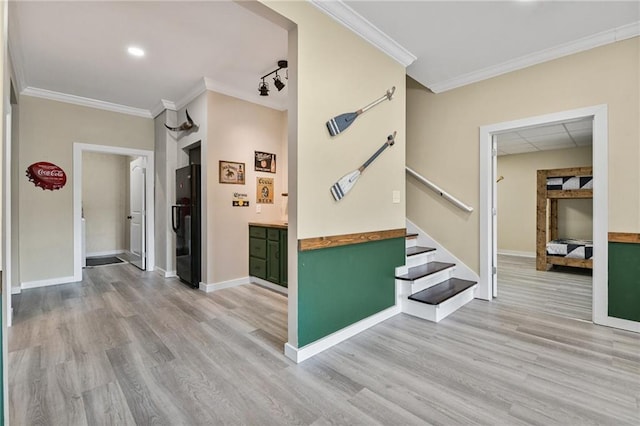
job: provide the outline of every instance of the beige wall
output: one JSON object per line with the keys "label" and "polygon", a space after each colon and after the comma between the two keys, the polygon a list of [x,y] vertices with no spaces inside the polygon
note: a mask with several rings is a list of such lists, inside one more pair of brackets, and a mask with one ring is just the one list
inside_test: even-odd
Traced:
{"label": "beige wall", "polygon": [[472,214],[465,214],[429,191],[412,179],[407,179],[407,217],[441,243],[475,271],[479,271],[479,126],[601,104],[608,104],[609,232],[640,232],[640,170],[637,166],[640,159],[640,57],[640,38],[637,37],[545,63],[436,95],[411,79],[407,78],[407,164],[475,209]]}
{"label": "beige wall", "polygon": [[[297,24],[297,112],[297,159],[297,170],[290,170],[297,178],[297,239],[399,228],[405,228],[405,68],[394,60],[324,14],[308,2],[288,2],[266,1],[269,7]],[[381,146],[392,132],[397,130],[396,144],[381,155],[364,173],[352,191],[341,202],[335,202],[329,192],[330,187],[342,176],[356,169]],[[396,86],[394,100],[383,103],[357,119],[355,123],[343,133],[334,138],[330,137],[325,125],[327,120],[339,114],[357,110],[385,93],[392,86]],[[392,193],[395,189],[401,193],[401,203],[392,204]]]}
{"label": "beige wall", "polygon": [[[288,165],[284,153],[287,147],[287,113],[213,92],[208,92],[208,119],[207,154],[208,232],[207,241],[208,269],[207,273],[208,283],[217,283],[248,276],[248,222],[277,221],[281,220],[282,205],[284,198],[281,194],[287,191],[286,172]],[[218,165],[221,160],[245,163],[245,185],[219,184]],[[256,177],[274,178],[274,204],[260,204],[261,213],[256,212]],[[254,171],[254,150],[276,154],[276,174]],[[233,194],[237,192],[247,194],[247,199],[250,203],[250,207],[232,207]]]}
{"label": "beige wall", "polygon": [[[505,178],[497,183],[498,195],[498,250],[504,252],[513,252],[526,253],[534,256],[536,249],[536,206],[537,170],[584,166],[592,166],[592,146],[579,148],[545,151],[523,154],[499,156],[497,160],[497,175]],[[591,199],[568,199],[559,201],[558,206],[559,210],[558,237],[565,238],[592,239],[593,218],[593,204]]]}
{"label": "beige wall", "polygon": [[86,249],[87,255],[98,255],[115,252],[120,252],[128,249],[128,227],[126,221],[129,190],[128,186],[129,166],[130,159],[126,156],[91,152],[83,153],[82,195],[82,204],[86,225]]}
{"label": "beige wall", "polygon": [[[258,105],[214,92],[207,91],[186,106],[198,129],[187,134],[163,131],[163,123],[175,124],[175,112],[168,111],[156,117],[156,160],[166,162],[156,169],[156,193],[164,198],[165,206],[172,204],[175,193],[175,169],[189,164],[185,150],[200,143],[202,158],[202,193],[203,211],[202,234],[202,283],[213,284],[248,276],[248,223],[278,221],[282,219],[283,201],[282,193],[287,191],[287,113]],[[170,225],[170,213],[167,209],[165,216],[156,222],[157,240],[165,242],[166,252],[166,269],[158,262],[158,266],[166,271],[172,271],[174,253],[171,244],[174,238]],[[219,184],[219,160],[245,163],[245,185]],[[273,205],[261,204],[261,214],[256,211],[256,176],[274,178],[275,197]],[[276,154],[276,174],[254,171],[254,151],[262,151]],[[250,207],[232,207],[233,196],[235,192],[246,194]],[[185,118],[184,108],[178,112],[177,123]]]}
{"label": "beige wall", "polygon": [[67,173],[67,183],[64,188],[54,191],[45,191],[36,187],[23,175],[12,187],[19,192],[20,236],[20,271],[22,283],[73,276],[73,143],[83,143],[153,150],[153,120],[27,96],[20,96],[20,123],[19,162],[15,165],[24,172],[30,164],[40,161],[49,161],[59,166]]}

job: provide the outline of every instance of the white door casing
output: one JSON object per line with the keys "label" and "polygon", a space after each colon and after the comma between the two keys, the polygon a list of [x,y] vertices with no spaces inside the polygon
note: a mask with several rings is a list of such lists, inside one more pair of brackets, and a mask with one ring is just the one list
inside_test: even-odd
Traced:
{"label": "white door casing", "polygon": [[[74,248],[73,255],[74,275],[67,282],[76,282],[82,280],[81,225],[82,187],[82,152],[96,152],[121,155],[132,157],[143,157],[146,161],[145,169],[148,176],[154,176],[154,151],[148,150],[74,142],[73,147],[73,198]],[[145,179],[145,231],[146,235],[145,248],[153,248],[155,243],[154,225],[154,210],[155,204],[153,179]],[[146,264],[145,270],[152,272],[155,268],[155,253],[152,249],[146,251]]]}
{"label": "white door casing", "polygon": [[593,200],[593,232],[594,252],[592,290],[592,317],[594,323],[636,332],[640,332],[640,323],[608,316],[608,105],[602,104],[594,106],[559,112],[482,126],[479,133],[480,153],[480,281],[476,297],[491,301],[493,290],[491,275],[492,271],[492,201],[492,193],[495,189],[495,176],[491,156],[493,135],[511,131],[516,129],[590,117],[593,117],[593,171],[594,177]]}
{"label": "white door casing", "polygon": [[491,178],[492,190],[492,255],[492,269],[491,273],[492,289],[492,294],[493,298],[497,297],[498,287],[497,267],[498,263],[497,256],[497,211],[497,141],[497,135],[492,135],[492,174]]}
{"label": "white door casing", "polygon": [[145,224],[146,220],[145,205],[146,161],[141,157],[130,162],[130,186],[129,190],[130,208],[129,216],[130,242],[130,252],[135,256],[131,259],[131,263],[141,269],[145,270],[146,258],[146,241]]}

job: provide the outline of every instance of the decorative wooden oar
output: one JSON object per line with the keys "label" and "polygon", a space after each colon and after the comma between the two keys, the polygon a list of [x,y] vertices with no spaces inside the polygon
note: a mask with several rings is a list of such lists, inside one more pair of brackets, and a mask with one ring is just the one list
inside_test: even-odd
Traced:
{"label": "decorative wooden oar", "polygon": [[387,147],[392,146],[395,142],[395,137],[397,132],[394,131],[393,135],[389,135],[386,142],[362,165],[356,170],[344,176],[329,189],[335,201],[339,201],[350,191],[357,181],[361,174]]}
{"label": "decorative wooden oar", "polygon": [[358,116],[375,106],[387,99],[391,100],[395,90],[395,86],[388,90],[385,95],[366,106],[354,112],[346,113],[337,116],[329,120],[326,124],[328,130],[331,136],[335,136],[343,131],[353,123]]}

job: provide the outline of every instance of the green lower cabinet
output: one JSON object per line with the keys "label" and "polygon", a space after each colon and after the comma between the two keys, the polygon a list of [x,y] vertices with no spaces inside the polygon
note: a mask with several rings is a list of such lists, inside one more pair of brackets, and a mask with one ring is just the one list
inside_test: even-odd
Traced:
{"label": "green lower cabinet", "polygon": [[280,241],[268,241],[267,244],[268,261],[267,262],[267,280],[276,283],[280,283],[280,256],[279,252],[280,248]]}
{"label": "green lower cabinet", "polygon": [[280,284],[287,288],[288,285],[288,230],[281,230],[280,235]]}
{"label": "green lower cabinet", "polygon": [[287,230],[282,228],[264,227],[249,225],[249,275],[266,280],[282,286],[287,287]]}

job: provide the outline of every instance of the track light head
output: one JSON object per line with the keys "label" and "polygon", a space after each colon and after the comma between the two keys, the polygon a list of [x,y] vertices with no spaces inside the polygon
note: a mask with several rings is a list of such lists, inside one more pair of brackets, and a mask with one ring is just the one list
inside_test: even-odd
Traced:
{"label": "track light head", "polygon": [[274,81],[274,85],[279,92],[285,87],[285,83],[281,79],[277,72],[284,68],[286,71],[286,79],[288,80],[288,60],[280,60],[276,63],[279,65],[277,69],[268,73],[261,77],[261,81],[258,88],[260,96],[268,96],[269,88],[268,83],[264,81],[267,77],[275,73]]}
{"label": "track light head", "polygon": [[264,81],[264,78],[260,84],[259,82],[259,92],[260,96],[268,96],[269,92],[269,88],[268,83]]}
{"label": "track light head", "polygon": [[274,80],[274,85],[280,92],[285,86],[285,85],[281,80],[280,76],[279,76],[276,71],[276,75],[273,80]]}

